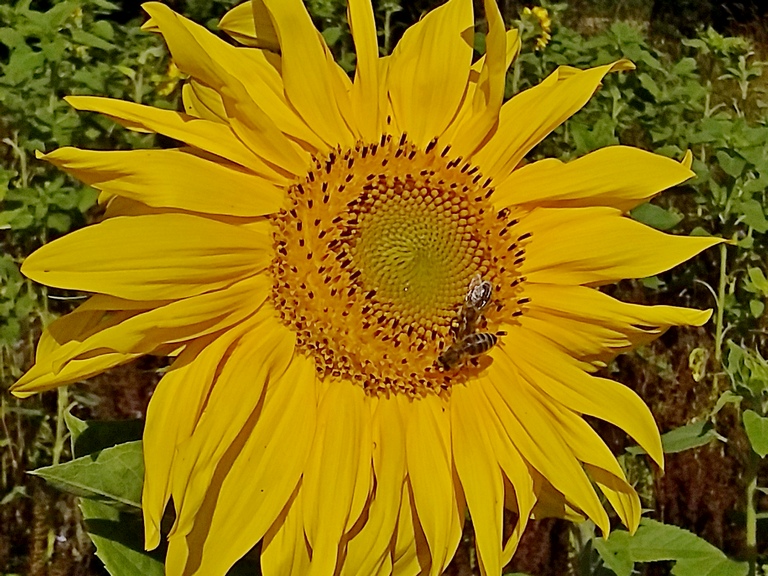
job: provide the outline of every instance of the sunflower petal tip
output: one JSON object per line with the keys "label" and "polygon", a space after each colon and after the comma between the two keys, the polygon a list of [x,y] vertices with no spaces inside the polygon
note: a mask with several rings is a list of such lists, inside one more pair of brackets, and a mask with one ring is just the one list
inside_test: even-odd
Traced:
{"label": "sunflower petal tip", "polygon": [[692,165],[693,156],[691,150],[687,149],[685,152],[683,159],[681,160],[681,164],[686,168],[690,170]]}
{"label": "sunflower petal tip", "polygon": [[613,64],[611,71],[632,71],[636,69],[636,65],[632,61],[628,59],[620,59]]}
{"label": "sunflower petal tip", "polygon": [[711,308],[706,310],[691,310],[692,317],[689,322],[691,326],[702,326],[708,322],[714,312]]}

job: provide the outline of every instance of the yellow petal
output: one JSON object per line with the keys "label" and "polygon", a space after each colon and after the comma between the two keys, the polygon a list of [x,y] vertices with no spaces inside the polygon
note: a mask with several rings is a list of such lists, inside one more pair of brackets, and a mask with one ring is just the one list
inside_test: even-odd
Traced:
{"label": "yellow petal", "polygon": [[372,415],[373,461],[375,473],[375,491],[368,509],[368,517],[360,532],[350,540],[342,569],[341,576],[356,576],[360,574],[377,574],[385,569],[391,561],[390,550],[396,527],[405,473],[405,448],[404,423],[401,417],[397,403],[394,399],[378,398]]}
{"label": "yellow petal", "polygon": [[406,452],[408,471],[416,512],[427,541],[432,560],[429,575],[441,575],[455,553],[460,539],[463,520],[463,503],[459,503],[454,482],[449,417],[441,400],[435,396],[429,395],[423,398],[404,403],[404,418],[408,424],[406,436]]}
{"label": "yellow petal", "polygon": [[466,499],[476,538],[476,546],[482,574],[500,574],[502,567],[501,559],[504,497],[504,485],[498,462],[492,446],[486,423],[492,415],[484,412],[473,382],[471,386],[453,386],[451,398],[451,426],[452,442],[455,465]]}
{"label": "yellow petal", "polygon": [[693,172],[682,164],[668,158],[631,147],[613,146],[598,150],[571,162],[563,163],[555,159],[547,159],[524,166],[499,183],[493,197],[494,204],[500,208],[530,204],[537,206],[565,207],[609,206],[626,211],[649,199],[665,189],[678,184],[694,176]]}
{"label": "yellow petal", "polygon": [[295,335],[281,324],[270,306],[264,306],[253,319],[254,325],[234,345],[212,388],[204,409],[190,438],[179,446],[172,474],[171,488],[177,512],[176,522],[170,534],[172,538],[180,538],[190,533],[210,486],[217,467],[230,446],[239,444],[240,452],[247,438],[245,430],[252,431],[256,412],[262,398],[266,383],[281,378],[290,364],[293,354]]}
{"label": "yellow petal", "polygon": [[170,496],[170,475],[178,445],[190,437],[214,379],[215,372],[230,345],[242,332],[236,329],[226,331],[221,337],[207,336],[194,341],[175,359],[173,364],[158,384],[149,403],[143,437],[143,451],[145,471],[142,495],[142,507],[145,531],[145,548],[155,549],[160,541],[160,523]]}
{"label": "yellow petal", "polygon": [[525,288],[525,296],[531,299],[521,323],[525,327],[539,332],[570,355],[577,355],[589,361],[596,359],[608,362],[618,353],[651,341],[663,334],[670,326],[690,325],[701,326],[709,319],[711,312],[670,306],[645,306],[621,302],[595,289],[578,286],[548,285],[528,282]]}
{"label": "yellow petal", "polygon": [[348,21],[355,45],[356,59],[356,65],[353,89],[350,96],[356,123],[360,130],[362,136],[369,142],[375,142],[381,134],[381,117],[387,110],[380,110],[380,91],[377,33],[374,19],[373,8],[369,0],[350,0],[348,7]]}
{"label": "yellow petal", "polygon": [[549,481],[543,476],[534,470],[532,472],[537,499],[536,504],[532,513],[532,519],[539,520],[545,518],[561,518],[576,523],[584,522],[586,518],[565,495],[555,489]]}
{"label": "yellow petal", "polygon": [[81,343],[98,332],[115,326],[161,303],[157,302],[132,302],[97,294],[81,305],[74,311],[53,321],[43,332],[39,341],[35,357],[35,363],[9,390],[18,397],[26,397],[36,393],[89,378],[110,368],[130,361],[142,354],[133,352],[117,352],[113,350],[101,349],[81,359],[76,358]]}
{"label": "yellow petal", "polygon": [[639,496],[627,482],[625,476],[615,457],[592,427],[579,415],[546,397],[532,386],[530,392],[542,402],[547,404],[550,411],[556,415],[563,436],[578,460],[585,464],[585,468],[619,515],[625,525],[632,531],[636,530],[639,523],[641,511]]}
{"label": "yellow petal", "polygon": [[427,542],[424,534],[418,521],[417,514],[413,500],[413,492],[409,482],[405,482],[403,488],[397,524],[397,530],[392,555],[392,569],[391,573],[400,576],[416,576],[429,573],[431,558]]}
{"label": "yellow petal", "polygon": [[203,119],[214,122],[227,123],[227,113],[220,95],[213,89],[208,87],[193,79],[191,79],[182,86],[182,102],[186,113],[190,116]]}
{"label": "yellow petal", "polygon": [[488,436],[493,453],[498,459],[499,464],[508,482],[505,488],[505,501],[510,491],[514,492],[514,508],[518,515],[517,521],[502,550],[501,564],[505,565],[510,561],[524,532],[536,501],[531,467],[523,458],[506,433],[502,424],[496,415],[496,411],[489,401],[488,387],[493,385],[485,376],[472,383],[478,389],[474,400],[485,415],[484,420],[487,424],[484,428]]}
{"label": "yellow petal", "polygon": [[389,92],[396,123],[399,129],[407,133],[410,140],[420,147],[424,147],[429,141],[443,133],[456,115],[467,87],[472,56],[473,12],[471,0],[450,0],[445,4],[435,9],[406,31],[394,50],[390,59]]}
{"label": "yellow petal", "polygon": [[494,354],[494,362],[488,374],[489,380],[494,386],[487,388],[491,403],[496,409],[498,418],[504,427],[511,442],[515,442],[523,457],[545,477],[558,490],[565,494],[606,533],[609,523],[607,515],[581,466],[561,435],[557,421],[541,402],[536,400],[527,388],[529,384],[521,380],[513,361],[503,350]]}
{"label": "yellow petal", "polygon": [[531,242],[526,247],[525,259],[519,271],[532,282],[559,284],[605,284],[628,278],[639,278],[651,276],[669,269],[723,240],[710,237],[687,237],[667,235],[621,215],[621,211],[611,208],[597,208],[535,209],[520,222],[532,235]]}
{"label": "yellow petal", "polygon": [[176,301],[130,317],[114,325],[101,328],[62,354],[52,358],[52,367],[55,373],[61,370],[72,360],[94,357],[112,351],[124,354],[148,354],[173,344],[177,348],[186,341],[225,329],[242,320],[259,308],[266,296],[271,283],[263,276],[241,282],[222,290]]}
{"label": "yellow petal", "polygon": [[306,539],[303,527],[304,499],[302,490],[298,489],[296,495],[290,505],[281,515],[280,521],[274,523],[264,538],[260,559],[263,574],[273,574],[283,576],[306,576],[310,571],[310,551],[306,543]]}
{"label": "yellow petal", "polygon": [[250,0],[237,6],[226,13],[219,23],[220,29],[242,44],[268,50],[274,52],[279,52],[280,48],[277,35],[262,0]]}
{"label": "yellow petal", "polygon": [[498,127],[494,135],[474,157],[474,161],[479,164],[484,174],[493,178],[503,178],[513,170],[530,150],[563,122],[584,106],[592,96],[606,74],[613,71],[634,69],[633,65],[624,59],[615,63],[573,73],[561,68],[539,85],[516,96],[502,106]]}
{"label": "yellow petal", "polygon": [[204,213],[238,216],[259,216],[279,211],[284,201],[284,192],[273,184],[234,165],[201,157],[186,150],[172,149],[158,150],[104,151],[89,151],[66,147],[39,157],[61,168],[94,188],[130,198],[154,207],[175,208]]}
{"label": "yellow petal", "polygon": [[269,12],[280,42],[282,53],[282,74],[288,99],[307,124],[330,146],[340,145],[351,147],[355,140],[355,135],[346,122],[337,101],[337,93],[344,90],[337,85],[341,80],[332,59],[328,59],[328,50],[322,37],[315,28],[301,0],[264,0],[264,4]]}
{"label": "yellow petal", "polygon": [[158,133],[183,142],[189,145],[240,165],[276,183],[285,184],[287,175],[277,170],[251,151],[235,134],[230,127],[224,124],[196,118],[183,113],[146,106],[130,102],[106,98],[87,96],[69,96],[64,99],[76,109],[98,112],[110,117],[127,128],[134,131]]}
{"label": "yellow petal", "polygon": [[[277,125],[278,120],[291,129],[308,132],[302,122],[278,95],[269,90],[269,83],[260,78],[259,72],[266,73],[275,71],[264,62],[263,70],[253,61],[240,56],[244,50],[233,48],[200,26],[177,14],[165,5],[153,1],[143,5],[161,31],[177,66],[183,71],[216,90],[222,97],[230,124],[237,135],[254,153],[268,162],[293,174],[304,174],[308,165],[308,155],[297,146],[288,140]],[[243,75],[242,69],[252,70],[251,74]],[[248,85],[244,83],[247,77]]]}
{"label": "yellow petal", "polygon": [[200,575],[223,574],[258,542],[280,515],[298,484],[311,448],[316,422],[316,377],[314,361],[303,356],[295,356],[286,372],[281,378],[269,383],[258,420],[225,476],[216,499],[212,517],[204,520],[207,536],[201,553],[202,559],[198,571]]}
{"label": "yellow petal", "polygon": [[338,548],[343,534],[356,522],[370,493],[372,476],[370,416],[365,394],[361,387],[345,382],[334,381],[328,384],[318,406],[318,422],[314,441],[304,476],[302,489],[307,502],[312,502],[312,506],[306,506],[304,510],[304,527],[308,542],[313,551],[312,566],[309,574],[333,576],[336,569]]}
{"label": "yellow petal", "polygon": [[183,214],[164,214],[116,218],[79,230],[44,246],[27,258],[22,267],[22,273],[38,282],[61,288],[110,294],[122,298],[152,300],[182,298],[225,287],[238,280],[257,274],[269,265],[272,255],[270,236],[202,217]]}
{"label": "yellow petal", "polygon": [[507,66],[507,37],[502,17],[495,0],[484,0],[485,12],[489,30],[486,36],[486,53],[482,61],[482,65],[472,99],[472,109],[470,117],[464,120],[456,135],[451,139],[452,153],[458,156],[469,157],[487,136],[498,120],[504,94]]}
{"label": "yellow petal", "polygon": [[37,393],[88,379],[109,369],[129,362],[142,355],[111,352],[104,352],[93,358],[73,359],[57,371],[52,371],[50,367],[39,364],[34,365],[11,387],[10,392],[16,397],[25,398]]}
{"label": "yellow petal", "polygon": [[574,411],[602,419],[622,429],[639,444],[659,466],[663,466],[663,453],[658,429],[649,408],[636,393],[627,387],[614,381],[589,375],[577,366],[575,361],[554,348],[537,334],[529,332],[521,333],[510,326],[510,332],[504,339],[514,354],[514,361],[534,386]]}

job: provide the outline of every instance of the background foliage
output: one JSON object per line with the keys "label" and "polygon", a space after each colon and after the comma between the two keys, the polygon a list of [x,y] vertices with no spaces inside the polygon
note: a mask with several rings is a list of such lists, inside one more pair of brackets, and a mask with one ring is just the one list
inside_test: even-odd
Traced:
{"label": "background foliage", "polygon": [[[664,435],[668,471],[662,477],[614,428],[594,423],[618,455],[650,513],[634,538],[619,530],[607,541],[596,537],[592,526],[545,520],[532,523],[509,570],[534,574],[680,574],[768,574],[764,458],[768,452],[768,364],[766,351],[768,281],[766,272],[768,155],[767,93],[765,63],[768,29],[758,13],[717,17],[722,5],[700,2],[675,25],[664,2],[588,0],[542,5],[546,12],[525,10],[516,1],[500,1],[508,26],[521,29],[524,51],[508,74],[507,95],[532,86],[560,65],[595,66],[627,56],[637,64],[637,72],[610,75],[589,104],[531,153],[531,159],[549,156],[571,159],[608,144],[630,144],[679,159],[690,149],[697,178],[632,211],[635,218],[657,228],[680,234],[715,234],[734,240],[731,245],[708,253],[670,273],[612,287],[611,292],[624,300],[715,308],[714,322],[701,329],[675,330],[656,343],[618,360],[604,372],[634,388],[650,404]],[[100,94],[176,110],[181,80],[158,37],[138,31],[143,16],[132,4],[121,5],[102,0],[11,0],[0,5],[0,350],[0,381],[5,389],[30,365],[40,328],[72,307],[82,296],[33,285],[18,272],[24,257],[43,243],[98,218],[95,192],[36,159],[34,154],[68,144],[96,150],[164,146],[164,139],[121,130],[104,117],[76,113],[61,99],[68,94]],[[98,385],[78,385],[20,402],[4,393],[0,399],[0,570],[4,574],[105,574],[104,562],[113,573],[155,573],[158,561],[138,555],[126,565],[114,564],[115,528],[137,520],[135,484],[92,486],[81,510],[72,496],[71,473],[83,474],[84,456],[91,465],[136,472],[138,443],[117,445],[115,428],[89,424],[74,417],[122,420],[141,418],[161,366],[151,359],[94,379]],[[351,72],[355,63],[342,0],[307,0],[311,12],[342,66]],[[375,4],[382,51],[389,52],[405,28],[438,1],[381,0]],[[234,0],[179,0],[168,4],[211,29]],[[469,526],[450,574],[478,574]],[[119,428],[122,442],[140,437],[140,423]],[[705,26],[711,22],[729,23],[740,37]],[[129,504],[121,512],[102,504],[119,499]],[[99,560],[83,526],[84,515],[99,552]],[[478,32],[475,47],[482,54],[485,40]],[[238,570],[247,571],[253,559],[246,558]]]}

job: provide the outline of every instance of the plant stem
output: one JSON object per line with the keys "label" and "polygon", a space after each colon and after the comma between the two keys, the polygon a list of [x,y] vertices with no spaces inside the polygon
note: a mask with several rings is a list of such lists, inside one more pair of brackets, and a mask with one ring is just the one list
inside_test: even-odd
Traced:
{"label": "plant stem", "polygon": [[745,475],[748,481],[746,491],[746,547],[747,559],[749,563],[749,576],[756,576],[757,547],[757,517],[755,496],[757,489],[757,476],[760,458],[753,450],[750,450]]}
{"label": "plant stem", "polygon": [[725,244],[720,244],[720,273],[717,300],[715,346],[715,357],[718,363],[722,360],[723,321],[725,302],[725,291],[727,276],[726,272],[727,254],[727,249]]}
{"label": "plant stem", "polygon": [[64,448],[64,444],[66,440],[66,430],[64,417],[69,404],[67,386],[62,386],[57,389],[57,403],[56,426],[55,438],[52,453],[52,461],[53,465],[58,465]]}

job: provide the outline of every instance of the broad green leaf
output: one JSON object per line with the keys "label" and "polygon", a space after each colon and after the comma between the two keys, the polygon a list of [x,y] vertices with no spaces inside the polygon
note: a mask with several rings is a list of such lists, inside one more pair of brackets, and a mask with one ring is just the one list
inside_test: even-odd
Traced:
{"label": "broad green leaf", "polygon": [[109,51],[113,50],[117,48],[115,45],[110,43],[95,35],[79,29],[74,29],[72,32],[72,37],[73,41],[83,45]]}
{"label": "broad green leaf", "polygon": [[[96,500],[114,503],[138,509],[140,505],[143,471],[143,460],[140,440],[108,448],[63,464],[36,469],[30,473],[41,477],[60,490]],[[79,436],[82,440],[84,432]]]}
{"label": "broad green leaf", "polygon": [[594,548],[598,553],[604,564],[608,568],[618,576],[631,576],[634,568],[634,561],[632,560],[628,546],[622,545],[621,538],[606,540],[602,538],[594,538],[593,543]]}
{"label": "broad green leaf", "polygon": [[662,435],[662,445],[665,453],[676,453],[708,444],[712,440],[718,437],[714,428],[709,420],[705,420],[698,422],[694,422],[675,429]]}
{"label": "broad green leaf", "polygon": [[643,287],[653,290],[659,290],[663,288],[666,284],[657,276],[653,276],[641,279],[641,284],[642,282]]}
{"label": "broad green leaf", "polygon": [[739,203],[738,208],[744,216],[744,222],[749,226],[755,229],[757,232],[764,233],[768,231],[768,220],[766,220],[762,204],[756,200],[748,200]]}
{"label": "broad green leaf", "polygon": [[755,318],[761,317],[765,309],[765,305],[762,301],[753,299],[749,303],[751,315]]}
{"label": "broad green leaf", "polygon": [[674,227],[682,220],[682,216],[650,203],[646,203],[634,208],[631,212],[631,216],[638,221],[659,230],[668,230]]}
{"label": "broad green leaf", "polygon": [[738,156],[733,156],[722,150],[715,153],[720,165],[727,174],[732,177],[736,178],[743,174],[742,173],[747,162],[742,158]]}
{"label": "broad green leaf", "polygon": [[727,390],[719,397],[717,402],[710,415],[713,416],[719,412],[725,405],[730,404],[739,405],[743,399],[743,397],[729,390]]}
{"label": "broad green leaf", "polygon": [[758,293],[768,296],[768,280],[765,276],[762,269],[757,267],[750,267],[747,269],[749,280],[745,282],[745,287],[749,292]]}
{"label": "broad green leaf", "polygon": [[[649,519],[643,519],[636,533],[632,536],[625,530],[613,531],[602,547],[595,546],[608,567],[611,566],[602,554],[606,553],[610,559],[628,555],[633,563],[642,562],[671,561],[676,562],[670,573],[675,576],[747,576],[749,569],[747,562],[738,562],[730,559],[721,551],[693,533],[675,526],[665,524]],[[619,576],[627,576],[632,572],[626,572],[626,560],[619,567],[621,571],[615,573]]]}
{"label": "broad green leaf", "polygon": [[76,459],[83,456],[122,444],[139,440],[142,438],[144,423],[142,419],[113,421],[85,421],[78,418],[67,411],[65,415],[65,422],[70,433],[72,444],[72,451]]}
{"label": "broad green leaf", "polygon": [[70,433],[70,440],[72,453],[76,456],[78,455],[76,449],[76,444],[79,437],[88,427],[87,422],[78,418],[71,413],[71,408],[64,413],[64,421]]}
{"label": "broad green leaf", "polygon": [[338,27],[330,27],[322,30],[322,35],[326,42],[327,46],[334,46],[341,36],[341,29]]}
{"label": "broad green leaf", "polygon": [[743,420],[746,432],[753,450],[762,458],[768,454],[768,418],[763,417],[751,410],[746,410],[743,414]]}
{"label": "broad green leaf", "polygon": [[91,26],[90,31],[94,34],[105,40],[110,41],[114,39],[115,34],[114,29],[112,25],[109,21],[105,20],[101,20],[94,22]]}
{"label": "broad green leaf", "polygon": [[143,551],[143,532],[141,519],[138,515],[122,513],[111,506],[82,497],[80,506],[88,533],[96,548],[96,553],[103,563],[111,576],[164,576],[164,546],[150,553]]}
{"label": "broad green leaf", "polygon": [[[676,453],[708,444],[712,440],[721,437],[717,434],[709,420],[705,420],[688,424],[670,431],[661,436],[663,451],[668,454]],[[646,454],[644,450],[638,446],[627,447],[627,452],[635,455],[642,454]]]}

